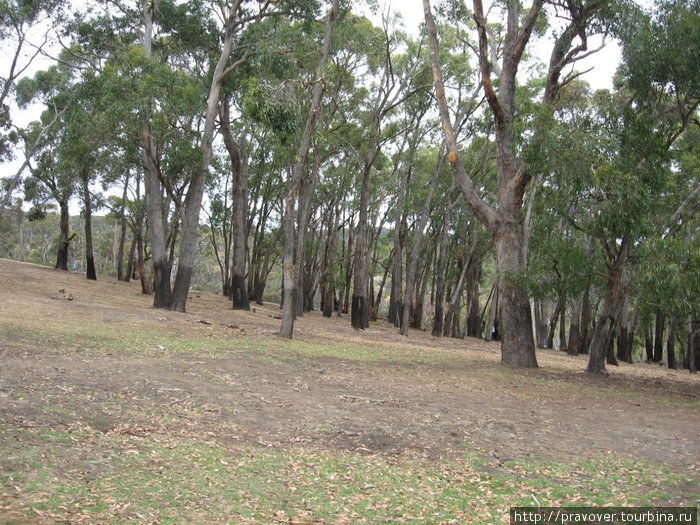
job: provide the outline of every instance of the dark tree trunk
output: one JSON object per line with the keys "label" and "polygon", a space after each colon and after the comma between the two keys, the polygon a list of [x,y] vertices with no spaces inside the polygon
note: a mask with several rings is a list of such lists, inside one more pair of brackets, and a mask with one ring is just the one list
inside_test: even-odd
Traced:
{"label": "dark tree trunk", "polygon": [[678,367],[675,352],[675,341],[677,333],[678,317],[674,312],[670,318],[669,323],[669,327],[667,343],[667,351],[668,369],[677,369]]}
{"label": "dark tree trunk", "polygon": [[248,287],[246,277],[246,260],[248,229],[247,225],[248,197],[248,160],[246,150],[247,137],[244,133],[239,145],[235,140],[230,125],[230,101],[228,96],[224,96],[219,107],[219,114],[224,142],[231,160],[233,175],[233,205],[232,222],[233,248],[230,283],[228,285],[227,295],[231,297],[234,310],[250,310]]}
{"label": "dark tree trunk", "polygon": [[535,319],[535,327],[537,346],[541,348],[547,348],[548,334],[547,312],[548,308],[548,298],[545,297],[534,301]]}
{"label": "dark tree trunk", "polygon": [[493,330],[496,316],[498,297],[497,291],[498,285],[498,276],[497,274],[493,284],[482,313],[482,317],[484,321],[483,339],[486,341],[492,341]]}
{"label": "dark tree trunk", "polygon": [[567,351],[566,332],[566,297],[564,293],[560,293],[559,304],[559,351]]}
{"label": "dark tree trunk", "polygon": [[93,247],[92,222],[92,206],[89,188],[89,176],[83,171],[82,176],[83,190],[84,212],[85,243],[86,263],[86,278],[89,280],[97,280]]}
{"label": "dark tree trunk", "polygon": [[[369,327],[369,302],[368,298],[370,277],[368,256],[369,228],[368,224],[369,196],[373,166],[380,150],[381,145],[379,141],[382,121],[390,109],[394,106],[400,94],[395,88],[405,84],[407,77],[399,83],[395,77],[388,45],[387,45],[378,93],[372,111],[372,121],[369,136],[366,142],[363,166],[361,177],[361,186],[359,204],[359,215],[356,233],[353,275],[353,286],[351,316],[351,323],[354,329],[364,329]],[[388,40],[389,35],[383,35]]]}
{"label": "dark tree trunk", "polygon": [[415,294],[414,310],[412,316],[411,327],[415,329],[421,329],[424,315],[424,302],[430,274],[430,269],[433,264],[435,253],[435,246],[433,243],[433,247],[427,257],[426,262],[423,268],[422,278],[417,283],[418,290]]}
{"label": "dark tree trunk", "polygon": [[617,358],[624,362],[631,362],[631,350],[628,344],[629,340],[629,295],[627,295],[622,308],[619,330],[617,341]]}
{"label": "dark tree trunk", "polygon": [[689,317],[687,322],[688,342],[688,350],[687,354],[688,364],[688,369],[690,373],[695,374],[700,366],[700,327],[697,322],[694,322],[692,317]]}
{"label": "dark tree trunk", "polygon": [[[506,28],[503,34],[501,66],[497,67],[490,54],[489,29],[481,0],[473,0],[473,15],[478,34],[478,56],[482,87],[495,122],[495,140],[497,148],[498,192],[496,209],[492,208],[482,199],[465,169],[451,122],[440,67],[440,57],[436,28],[432,15],[429,0],[423,0],[425,22],[430,42],[430,52],[436,96],[453,172],[471,209],[493,237],[496,249],[496,267],[500,277],[499,296],[502,331],[501,362],[520,367],[537,367],[529,301],[526,291],[519,283],[519,273],[525,269],[524,233],[522,211],[523,197],[531,176],[527,169],[516,156],[517,131],[514,126],[517,70],[545,2],[540,0],[532,3],[527,14],[523,16],[519,2],[507,2],[505,9]],[[543,106],[551,106],[557,98],[562,70],[576,59],[586,46],[571,48],[577,33],[585,40],[584,30],[588,17],[595,13],[596,4],[586,11],[579,9],[576,17],[558,36],[551,54],[542,103]],[[493,70],[498,72],[498,90],[494,87]]]}
{"label": "dark tree trunk", "polygon": [[120,233],[117,260],[117,279],[120,281],[126,281],[123,269],[123,262],[124,252],[127,230],[128,223],[126,215],[126,206],[128,195],[129,175],[127,174],[122,195],[122,203],[120,211]]}
{"label": "dark tree trunk", "polygon": [[581,342],[580,322],[581,314],[581,298],[575,298],[572,303],[571,314],[571,318],[569,332],[569,337],[567,349],[567,354],[576,356],[580,352]]}
{"label": "dark tree trunk", "polygon": [[663,345],[664,335],[665,317],[662,311],[658,307],[656,311],[655,324],[654,346],[653,357],[653,362],[660,363],[663,358]]}
{"label": "dark tree trunk", "polygon": [[589,337],[592,316],[590,296],[590,282],[586,287],[582,298],[581,309],[581,322],[580,326],[581,332],[581,341],[580,354],[589,354],[590,336]]}
{"label": "dark tree trunk", "polygon": [[633,362],[633,346],[637,321],[638,317],[639,307],[639,298],[637,298],[631,322],[629,324],[629,328],[627,337],[626,348],[629,360],[628,362],[631,363]]}
{"label": "dark tree trunk", "polygon": [[[444,335],[452,337],[452,334],[457,331],[454,326],[459,324],[457,313],[463,292],[471,258],[474,252],[476,245],[476,241],[474,241],[470,254],[467,260],[461,263],[461,271],[459,279],[452,293],[452,295],[445,318]],[[460,265],[458,262],[458,268]]]}
{"label": "dark tree trunk", "polygon": [[345,282],[340,292],[338,315],[339,318],[343,313],[347,314],[350,310],[349,302],[351,282],[353,271],[353,258],[351,255],[353,247],[354,235],[354,230],[349,227],[347,247],[345,255],[345,264],[344,268]]}
{"label": "dark tree trunk", "polygon": [[68,199],[64,199],[59,202],[60,212],[60,231],[55,268],[61,270],[68,271],[68,256],[70,243],[74,236],[75,235],[70,235],[70,216],[68,203]]}
{"label": "dark tree trunk", "polygon": [[[368,158],[365,162],[365,168],[363,172],[359,205],[359,218],[356,233],[354,259],[354,282],[351,311],[351,326],[356,329],[364,329],[369,327],[369,308],[368,295],[369,291],[368,242],[368,213],[372,163],[374,155],[368,150]],[[378,121],[373,127],[373,135],[378,134],[379,128]],[[376,136],[373,141],[369,139],[373,148],[376,142]],[[375,121],[379,116],[375,114]]]}
{"label": "dark tree trunk", "polygon": [[[143,236],[143,230],[139,230],[138,234],[137,243],[138,250],[137,255],[137,269],[141,286],[142,294],[147,295],[153,294],[154,276],[152,280],[146,276],[145,265],[146,262],[145,251]],[[155,269],[151,274],[155,275]]]}
{"label": "dark tree trunk", "polygon": [[335,218],[329,222],[326,256],[326,260],[321,280],[323,293],[323,315],[326,317],[331,317],[334,309],[336,280],[335,269],[335,256],[340,216],[340,208],[336,205],[334,214],[330,214]]}
{"label": "dark tree trunk", "polygon": [[295,316],[296,287],[295,263],[294,259],[296,238],[295,231],[296,201],[299,182],[299,177],[293,173],[298,170],[294,168],[288,177],[283,222],[285,244],[284,244],[282,290],[282,321],[280,329],[280,336],[292,339]]}
{"label": "dark tree trunk", "polygon": [[371,321],[377,321],[380,307],[384,290],[388,276],[389,271],[391,268],[392,255],[390,253],[389,260],[385,266],[385,270],[378,290],[374,299],[370,317]]}
{"label": "dark tree trunk", "polygon": [[[579,354],[589,354],[590,336],[590,327],[592,318],[590,294],[591,283],[591,279],[589,275],[586,283],[581,301],[580,330],[580,341]],[[593,250],[593,239],[587,235],[584,247],[584,255],[586,258],[590,258]]]}
{"label": "dark tree trunk", "polygon": [[606,285],[606,293],[601,314],[598,320],[591,345],[587,372],[609,375],[605,367],[605,360],[610,350],[615,331],[616,323],[622,309],[627,292],[625,280],[623,275],[630,251],[630,244],[627,239],[623,239],[619,249],[615,248],[616,241],[609,242],[606,248],[607,253],[614,253],[614,258],[611,262]]}
{"label": "dark tree trunk", "polygon": [[654,343],[653,340],[653,331],[651,325],[645,325],[645,341],[646,361],[650,363],[653,362]]}
{"label": "dark tree trunk", "polygon": [[209,170],[220,97],[224,80],[237,66],[228,65],[234,43],[234,37],[240,28],[239,14],[237,9],[232,9],[224,22],[225,31],[221,45],[218,49],[218,57],[209,86],[200,144],[201,156],[200,162],[196,169],[188,188],[183,210],[181,240],[180,244],[178,269],[173,288],[171,308],[176,311],[185,312],[195,261],[199,220],[206,180]]}
{"label": "dark tree trunk", "polygon": [[448,194],[447,203],[443,219],[443,223],[440,241],[440,246],[437,269],[435,304],[435,310],[432,333],[433,337],[441,337],[443,332],[445,293],[445,270],[447,258],[447,254],[450,218],[452,205],[452,190],[454,187],[454,183]]}
{"label": "dark tree trunk", "polygon": [[611,336],[609,344],[607,351],[606,360],[608,364],[615,366],[619,366],[618,362],[615,355],[615,331],[613,327],[613,333]]}
{"label": "dark tree trunk", "polygon": [[479,302],[479,283],[481,279],[481,262],[470,284],[470,288],[467,323],[467,335],[471,337],[480,338],[482,335],[481,331],[482,320],[479,311],[480,307]]}
{"label": "dark tree trunk", "polygon": [[404,240],[406,236],[405,229],[405,223],[400,214],[397,210],[397,217],[395,222],[394,237],[392,281],[388,319],[395,327],[399,327],[402,317],[403,302],[402,297],[403,271],[403,262],[402,257]]}
{"label": "dark tree trunk", "polygon": [[144,180],[148,228],[148,232],[155,275],[153,291],[154,295],[153,308],[170,308],[172,298],[170,278],[171,274],[171,269],[166,246],[166,229],[165,219],[162,208],[162,202],[160,185],[156,168],[148,155],[144,154],[146,166],[144,173]]}
{"label": "dark tree trunk", "polygon": [[132,235],[132,241],[129,253],[129,257],[125,275],[124,276],[124,282],[130,282],[134,273],[134,262],[136,251],[136,246],[137,244],[136,239],[136,235]]}
{"label": "dark tree trunk", "polygon": [[313,168],[306,178],[302,177],[300,181],[299,200],[299,209],[297,215],[297,237],[295,251],[295,263],[297,267],[295,288],[296,290],[295,315],[298,317],[303,317],[306,301],[306,293],[307,285],[305,282],[305,274],[304,270],[305,266],[307,242],[307,230],[310,214],[311,203],[320,161],[318,151],[314,157]]}
{"label": "dark tree trunk", "polygon": [[560,316],[560,302],[558,301],[553,312],[549,322],[549,327],[547,333],[547,339],[545,344],[545,348],[552,349],[554,346],[554,338],[556,330]]}

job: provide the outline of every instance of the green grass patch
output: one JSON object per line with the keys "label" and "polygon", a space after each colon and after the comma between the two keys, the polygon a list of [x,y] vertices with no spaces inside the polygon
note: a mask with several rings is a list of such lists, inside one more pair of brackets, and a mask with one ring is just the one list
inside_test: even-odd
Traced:
{"label": "green grass patch", "polygon": [[664,492],[693,481],[691,476],[650,464],[604,459],[574,464],[515,460],[507,465],[508,472],[485,473],[483,458],[471,455],[449,462],[291,448],[286,450],[249,446],[231,447],[204,435],[201,439],[170,435],[165,431],[136,429],[104,434],[82,423],[62,429],[43,427],[22,428],[6,423],[1,425],[0,455],[4,458],[0,488],[4,494],[0,511],[26,520],[40,515],[47,519],[118,523],[130,520],[166,523],[201,522],[272,523],[292,520],[305,521],[368,523],[501,523],[512,505],[640,505],[664,500]]}

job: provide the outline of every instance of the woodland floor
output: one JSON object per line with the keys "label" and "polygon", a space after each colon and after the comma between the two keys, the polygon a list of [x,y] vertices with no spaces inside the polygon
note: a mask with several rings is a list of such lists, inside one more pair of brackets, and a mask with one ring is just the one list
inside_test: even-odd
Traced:
{"label": "woodland floor", "polygon": [[[118,454],[129,454],[127,440],[164,442],[173,437],[210,441],[222,450],[275,451],[290,454],[314,453],[379,458],[394,464],[442,464],[462,460],[468,453],[479,476],[546,476],[527,471],[528,462],[639,464],[682,474],[684,481],[660,488],[653,479],[638,482],[659,493],[647,503],[697,505],[700,482],[700,377],[643,363],[613,367],[608,378],[585,374],[586,356],[572,357],[554,351],[538,350],[538,370],[515,370],[500,364],[499,344],[472,339],[460,340],[437,338],[416,329],[403,339],[393,327],[382,321],[361,332],[351,329],[348,317],[327,319],[312,311],[296,321],[293,342],[277,337],[280,311],[276,305],[255,306],[252,312],[236,312],[222,296],[192,291],[186,314],[151,309],[152,298],[140,294],[139,283],[123,283],[104,275],[92,283],[81,275],[0,259],[0,426],[0,522],[91,522],[96,517],[73,500],[52,504],[23,469],[50,469],[52,480],[81,473],[95,479],[114,473],[115,464],[73,440],[54,436],[110,436],[122,440]],[[51,442],[51,463],[22,455],[48,438]],[[115,506],[109,512],[137,522],[139,517]],[[296,523],[286,516],[269,522]],[[373,522],[365,517],[345,522]]]}

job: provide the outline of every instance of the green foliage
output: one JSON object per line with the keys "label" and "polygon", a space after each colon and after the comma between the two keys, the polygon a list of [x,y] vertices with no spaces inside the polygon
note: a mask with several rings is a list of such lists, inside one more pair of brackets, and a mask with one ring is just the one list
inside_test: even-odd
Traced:
{"label": "green foliage", "polygon": [[698,0],[659,0],[652,17],[640,18],[637,23],[631,26],[624,48],[624,55],[626,79],[631,89],[646,99],[655,99],[658,93],[697,99],[700,95],[700,81],[697,73],[700,69],[700,18],[698,14],[700,7]]}
{"label": "green foliage", "polygon": [[291,145],[300,125],[301,111],[288,87],[284,85],[276,86],[262,80],[253,78],[246,83],[243,104],[244,113],[257,122],[264,125],[280,140],[283,145]]}

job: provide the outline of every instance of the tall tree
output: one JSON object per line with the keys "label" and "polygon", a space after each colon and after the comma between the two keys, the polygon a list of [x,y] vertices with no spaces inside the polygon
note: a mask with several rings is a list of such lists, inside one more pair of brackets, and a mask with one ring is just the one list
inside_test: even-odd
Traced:
{"label": "tall tree", "polygon": [[[490,207],[478,193],[464,166],[450,119],[441,70],[437,31],[433,18],[429,0],[423,0],[424,14],[431,43],[431,55],[435,88],[449,155],[455,177],[467,201],[475,214],[491,234],[495,242],[497,270],[499,274],[499,299],[502,327],[501,357],[503,362],[520,367],[537,367],[529,301],[525,291],[518,282],[518,276],[524,269],[523,245],[524,237],[522,210],[523,199],[531,174],[516,153],[514,143],[518,133],[515,127],[516,76],[528,43],[544,7],[544,0],[535,0],[523,15],[520,2],[507,2],[502,8],[506,25],[503,37],[500,65],[495,59],[499,43],[495,42],[492,29],[488,25],[481,0],[473,0],[473,14],[478,34],[478,55],[483,89],[494,119],[497,150],[498,184],[497,209]],[[563,70],[587,50],[586,28],[601,3],[594,0],[556,4],[559,15],[567,19],[567,25],[555,40],[548,69],[542,101],[542,105],[552,105],[563,82],[561,76]],[[492,76],[494,70],[499,78],[496,85]]]}
{"label": "tall tree", "polygon": [[[13,155],[12,148],[26,135],[17,132],[13,123],[9,103],[16,88],[17,81],[27,72],[35,60],[47,52],[52,33],[46,26],[57,23],[63,15],[64,0],[5,0],[0,3],[0,42],[9,60],[2,67],[0,74],[0,162],[11,159]],[[44,133],[34,133],[32,142],[25,141],[24,153],[25,160],[13,176],[8,179],[4,194],[0,200],[0,216],[10,203],[14,191],[20,185],[22,174],[27,167],[32,156],[36,153],[49,130],[56,122],[55,118],[44,122]]]}
{"label": "tall tree", "polygon": [[324,40],[322,52],[317,66],[311,103],[304,128],[296,155],[296,160],[287,181],[287,195],[285,200],[284,217],[284,243],[283,274],[284,289],[283,312],[280,333],[282,337],[292,338],[295,315],[295,301],[302,300],[303,290],[296,290],[296,272],[303,271],[301,258],[297,256],[298,252],[296,248],[295,222],[297,218],[296,207],[303,172],[308,169],[307,162],[308,153],[310,148],[312,135],[318,118],[325,86],[323,80],[324,70],[331,51],[335,21],[338,14],[338,0],[333,0],[327,16],[326,34]]}
{"label": "tall tree", "polygon": [[380,77],[371,111],[371,120],[364,150],[361,178],[358,220],[355,236],[355,250],[353,264],[353,287],[351,313],[351,325],[358,330],[368,328],[370,311],[369,292],[370,277],[369,266],[369,225],[370,189],[374,165],[379,155],[382,142],[381,137],[381,126],[387,115],[421,88],[412,83],[415,72],[421,68],[420,46],[414,47],[414,53],[405,54],[400,62],[396,62],[395,50],[399,43],[400,34],[390,29],[390,22],[385,17],[382,36]]}

